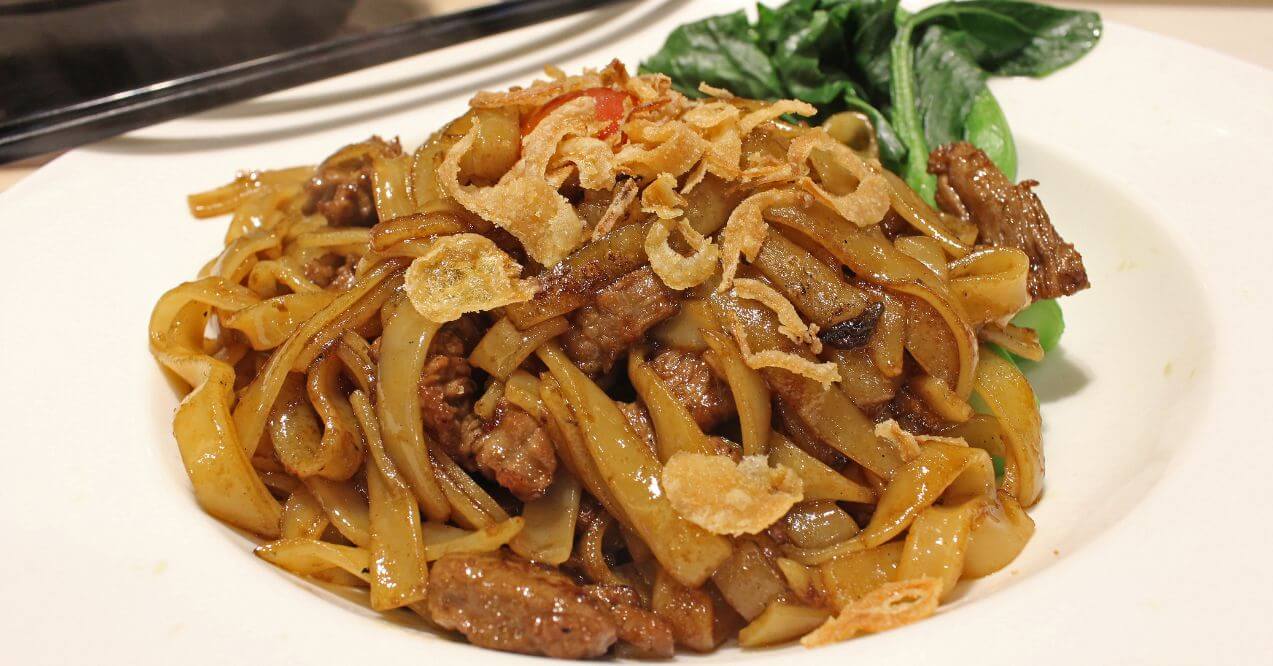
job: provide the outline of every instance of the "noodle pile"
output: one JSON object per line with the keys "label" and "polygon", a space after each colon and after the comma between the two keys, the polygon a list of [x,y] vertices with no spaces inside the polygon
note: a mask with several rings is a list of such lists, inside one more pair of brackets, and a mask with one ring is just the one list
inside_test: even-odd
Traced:
{"label": "noodle pile", "polygon": [[[476,94],[469,110],[410,154],[379,138],[343,148],[318,167],[246,173],[224,187],[189,198],[195,216],[231,215],[224,249],[190,281],[162,295],[149,322],[151,352],[190,387],[174,416],[174,433],[197,498],[207,513],[266,539],[257,555],[297,575],[368,590],[371,608],[429,612],[431,562],[464,554],[493,553],[558,568],[580,584],[626,585],[640,608],[668,626],[680,647],[707,652],[734,635],[748,648],[801,639],[811,647],[927,617],[961,580],[992,574],[1014,560],[1034,531],[1024,509],[1039,499],[1044,468],[1037,403],[1022,372],[979,340],[1014,343],[1017,354],[1041,356],[1037,342],[1006,322],[1029,303],[1027,257],[1018,249],[977,245],[977,228],[928,206],[865,150],[861,155],[805,121],[817,111],[801,101],[756,102],[705,86],[703,100],[687,99],[661,75],[630,76],[616,63],[575,77],[556,72],[526,88]],[[670,314],[592,368],[567,341],[607,311],[605,292],[638,280],[671,294]],[[704,428],[695,400],[654,361],[666,349],[692,356],[727,399],[725,417]],[[518,417],[529,435],[502,440],[504,453],[539,442],[548,471],[494,457],[495,448],[455,449],[448,438],[490,437]],[[458,396],[427,397],[437,375],[476,389],[453,432],[437,426],[437,406],[458,404]],[[541,472],[546,483],[527,492],[513,482]],[[473,342],[457,353],[440,348],[467,335]],[[866,122],[852,114],[835,117],[836,124]]]}

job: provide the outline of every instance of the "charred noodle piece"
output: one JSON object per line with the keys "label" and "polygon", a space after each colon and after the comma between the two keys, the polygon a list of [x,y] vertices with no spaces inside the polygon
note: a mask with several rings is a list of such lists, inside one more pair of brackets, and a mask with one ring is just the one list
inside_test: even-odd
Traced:
{"label": "charred noodle piece", "polygon": [[979,240],[995,246],[1012,247],[1025,251],[1030,259],[1029,290],[1034,300],[1049,299],[1072,294],[1090,286],[1082,258],[1072,244],[1066,243],[1053,226],[1041,202],[1031,189],[1038,182],[1028,180],[1014,186],[983,152],[968,143],[959,142],[937,148],[929,158],[928,172],[938,176],[938,186],[943,195],[939,200],[946,202],[956,199],[962,204],[963,212],[958,208],[947,211],[954,213],[966,212],[980,229]]}
{"label": "charred noodle piece", "polygon": [[650,268],[646,267],[627,274],[597,293],[594,303],[582,309],[571,317],[573,326],[562,338],[562,347],[584,372],[594,376],[609,370],[617,359],[630,347],[642,339],[650,328],[677,313],[679,309],[679,295],[663,284]]}
{"label": "charred noodle piece", "polygon": [[538,355],[555,377],[580,426],[589,454],[605,487],[610,491],[620,513],[615,516],[648,544],[661,565],[682,584],[693,587],[701,585],[732,552],[728,539],[710,533],[680,517],[672,508],[660,485],[661,467],[653,454],[630,430],[622,413],[612,400],[552,343],[537,349]]}
{"label": "charred noodle piece", "polygon": [[644,242],[649,230],[649,224],[623,226],[599,240],[584,246],[537,277],[541,288],[531,300],[509,305],[506,310],[509,320],[523,331],[554,317],[566,315],[590,303],[598,291],[615,280],[639,268],[646,262]]}
{"label": "charred noodle piece", "polygon": [[432,620],[443,627],[461,632],[472,644],[505,651],[572,659],[595,657],[604,655],[617,638],[617,627],[609,611],[597,607],[583,590],[564,575],[552,569],[493,554],[450,554],[433,563],[426,607]]}

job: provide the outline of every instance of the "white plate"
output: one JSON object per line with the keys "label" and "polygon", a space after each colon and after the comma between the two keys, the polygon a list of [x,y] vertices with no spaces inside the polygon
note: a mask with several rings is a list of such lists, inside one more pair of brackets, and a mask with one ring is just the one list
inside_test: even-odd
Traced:
{"label": "white plate", "polygon": [[[1262,615],[1270,593],[1265,487],[1273,465],[1265,391],[1273,372],[1264,344],[1271,326],[1268,179],[1273,170],[1269,112],[1273,107],[1273,73],[1120,25],[1109,25],[1100,47],[1080,63],[1044,80],[997,81],[994,86],[1020,142],[1022,175],[1043,181],[1038,191],[1061,229],[1084,252],[1094,288],[1065,302],[1069,326],[1062,350],[1032,376],[1044,401],[1047,491],[1034,512],[1039,532],[1012,569],[965,587],[959,599],[926,623],[820,650],[724,651],[703,660],[787,659],[810,663],[906,664],[937,659],[983,663],[1223,663],[1256,661],[1273,651]],[[0,663],[109,663],[374,663],[378,659],[496,664],[526,659],[443,640],[277,571],[251,555],[249,539],[202,514],[195,504],[171,439],[169,419],[176,398],[146,351],[145,324],[156,297],[192,274],[220,245],[224,221],[195,222],[186,214],[183,195],[225,181],[238,169],[315,162],[339,145],[375,132],[413,143],[460,110],[471,91],[523,82],[546,62],[573,69],[619,57],[632,65],[654,50],[674,25],[725,9],[724,3],[654,2],[566,20],[420,57],[166,125],[67,154],[0,197],[0,218],[9,250],[0,265],[0,438],[6,469],[1,485]]]}

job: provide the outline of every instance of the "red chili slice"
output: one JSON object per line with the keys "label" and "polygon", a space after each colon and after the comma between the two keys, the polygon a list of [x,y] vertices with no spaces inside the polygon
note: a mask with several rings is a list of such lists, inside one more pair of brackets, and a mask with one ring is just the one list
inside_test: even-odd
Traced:
{"label": "red chili slice", "polygon": [[522,135],[529,134],[538,124],[545,117],[554,110],[569,101],[584,95],[591,97],[595,100],[595,113],[598,120],[611,122],[599,135],[599,138],[605,138],[618,131],[620,123],[625,115],[625,100],[632,97],[627,93],[604,87],[597,87],[564,94],[552,99],[527,117],[522,124]]}

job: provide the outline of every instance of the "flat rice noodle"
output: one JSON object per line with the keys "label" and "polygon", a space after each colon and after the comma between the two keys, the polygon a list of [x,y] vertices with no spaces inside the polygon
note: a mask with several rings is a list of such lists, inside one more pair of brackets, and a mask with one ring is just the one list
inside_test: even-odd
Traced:
{"label": "flat rice noodle", "polygon": [[529,560],[556,566],[566,562],[571,555],[582,490],[580,482],[566,470],[559,470],[548,490],[543,496],[524,505],[521,517],[525,522],[523,529],[510,541],[509,546],[513,552]]}
{"label": "flat rice noodle", "polygon": [[[280,249],[283,241],[283,229],[277,227],[273,229],[263,229],[247,233],[231,242],[211,264],[207,275],[216,275],[225,278],[227,282],[238,284],[248,275],[256,263],[258,254]],[[200,277],[205,277],[202,271]]]}
{"label": "flat rice noodle", "polygon": [[244,334],[253,349],[260,351],[276,348],[298,330],[302,324],[331,303],[336,297],[336,293],[328,291],[315,291],[289,294],[273,297],[225,317],[221,322],[225,327],[239,331]]}
{"label": "flat rice noodle", "polygon": [[872,361],[885,378],[899,378],[904,370],[905,341],[906,327],[905,306],[896,298],[883,292],[884,308],[876,325],[875,332],[868,341],[867,346]]}
{"label": "flat rice noodle", "polygon": [[372,155],[372,170],[373,198],[379,221],[386,221],[411,216],[418,210],[411,190],[411,157],[405,154],[389,155],[384,151],[374,151]]}
{"label": "flat rice noodle", "polygon": [[268,423],[270,438],[275,456],[288,472],[300,478],[319,476],[336,480],[348,479],[362,463],[361,450],[353,444],[323,437],[323,426],[310,404],[306,390],[306,380],[302,375],[292,374],[285,381]]}
{"label": "flat rice noodle", "polygon": [[762,455],[767,453],[772,424],[772,402],[769,388],[760,372],[750,367],[733,341],[717,331],[703,330],[702,335],[714,356],[719,362],[734,399],[739,421],[744,455]]}
{"label": "flat rice noodle", "polygon": [[931,506],[921,512],[912,523],[907,533],[903,553],[896,575],[896,580],[908,580],[922,578],[932,578],[942,581],[942,600],[949,598],[963,572],[974,519],[988,505],[993,503],[992,499],[983,497],[973,499],[956,506]]}
{"label": "flat rice noodle", "polygon": [[452,553],[485,553],[497,551],[514,539],[524,529],[525,521],[520,517],[514,517],[470,532],[461,530],[462,534],[452,535],[438,542],[431,542],[427,531],[425,537],[425,551],[427,560],[431,562]]}
{"label": "flat rice noodle", "polygon": [[615,403],[554,344],[550,343],[539,348],[537,354],[560,384],[562,392],[580,424],[590,454],[604,482],[622,509],[621,520],[650,546],[661,565],[682,584],[692,587],[700,586],[732,551],[728,540],[708,532],[677,515],[662,491],[660,479],[661,467],[647,447],[632,431]]}
{"label": "flat rice noodle", "polygon": [[968,322],[974,326],[991,322],[1003,325],[1032,302],[1027,283],[1030,267],[1029,257],[1023,252],[1015,248],[1002,247],[981,249],[951,263],[949,286],[951,295],[959,302]]}
{"label": "flat rice noodle", "polygon": [[305,486],[321,505],[331,524],[341,535],[352,543],[365,548],[370,545],[370,520],[368,500],[357,491],[351,481],[333,481],[319,477],[311,477],[304,480]]}
{"label": "flat rice noodle", "polygon": [[910,377],[907,382],[907,389],[909,393],[917,397],[935,414],[943,420],[949,422],[962,422],[967,420],[973,415],[973,409],[969,403],[954,393],[944,382],[926,374],[917,374]]}
{"label": "flat rice noodle", "polygon": [[948,259],[940,243],[931,238],[924,236],[901,236],[894,238],[893,243],[898,251],[917,260],[936,275],[942,282],[946,282],[949,276]]}
{"label": "flat rice noodle", "polygon": [[334,569],[345,572],[355,579],[364,583],[370,583],[371,578],[367,572],[371,563],[371,553],[363,548],[329,543],[312,538],[285,538],[260,546],[253,551],[257,556],[291,573],[306,577],[317,577]]}
{"label": "flat rice noodle", "polygon": [[[966,398],[971,391],[973,374],[976,362],[975,336],[965,318],[947,294],[939,279],[920,262],[900,252],[876,229],[861,229],[851,224],[846,224],[824,208],[816,205],[805,209],[790,207],[774,207],[767,210],[766,219],[796,229],[820,244],[859,276],[885,286],[894,292],[916,297],[935,310],[948,329],[958,352],[959,364],[958,377],[951,384],[959,395]],[[930,369],[930,374],[946,379]]]}
{"label": "flat rice noodle", "polygon": [[231,417],[235,373],[232,367],[207,355],[203,350],[204,334],[213,305],[228,312],[241,309],[259,300],[249,290],[214,277],[181,285],[164,294],[154,308],[149,325],[150,351],[161,364],[182,378],[192,389],[181,401],[175,412],[173,430],[182,459],[199,504],[210,514],[233,525],[268,538],[276,538],[279,534],[282,510],[252,466],[251,455]]}
{"label": "flat rice noodle", "polygon": [[772,601],[786,599],[790,592],[783,576],[771,559],[754,539],[738,539],[729,558],[723,561],[712,575],[712,580],[727,602],[744,618],[750,621],[758,617]]}
{"label": "flat rice noodle", "polygon": [[601,473],[592,459],[577,420],[561,393],[559,384],[550,376],[541,381],[540,395],[548,418],[546,424],[558,455],[562,462],[574,477],[579,479],[584,489],[601,504],[610,516],[620,515],[622,508],[602,478]]}
{"label": "flat rice noodle", "polygon": [[367,467],[367,485],[369,494],[371,603],[373,609],[383,611],[421,601],[426,595],[428,574],[425,546],[418,504],[408,483],[386,451],[375,413],[366,395],[355,390],[350,399],[367,442],[370,455]]}
{"label": "flat rice noodle", "polygon": [[823,591],[826,597],[837,610],[845,607],[881,585],[894,579],[904,550],[904,543],[898,541],[836,557],[818,565]]}
{"label": "flat rice noodle", "polygon": [[783,465],[793,470],[802,481],[804,486],[803,498],[807,500],[825,499],[870,504],[875,502],[875,493],[869,488],[850,480],[802,450],[785,437],[774,432],[769,439],[769,460],[771,464]]}
{"label": "flat rice noodle", "polygon": [[891,478],[901,462],[896,451],[874,435],[873,423],[837,388],[825,389],[816,382],[779,369],[765,369],[764,374],[771,388],[795,414],[819,441],[835,449],[872,472],[884,478]]}
{"label": "flat rice noodle", "polygon": [[299,485],[290,494],[284,506],[281,522],[280,535],[283,539],[292,538],[319,539],[330,523],[320,503],[304,485]]}
{"label": "flat rice noodle", "polygon": [[927,373],[946,383],[962,399],[967,399],[972,392],[978,357],[978,349],[975,333],[956,305],[941,293],[919,284],[903,284],[890,287],[906,306],[906,330],[905,347]]}
{"label": "flat rice noodle", "polygon": [[939,243],[943,250],[952,257],[957,258],[965,255],[971,250],[960,239],[952,229],[948,228],[939,212],[930,206],[899,177],[886,169],[877,169],[889,185],[889,196],[891,208],[915,230]]}
{"label": "flat rice noodle", "polygon": [[[309,342],[316,337],[333,340],[343,334],[347,325],[342,316],[355,307],[367,296],[383,286],[400,284],[405,263],[399,260],[391,260],[378,265],[361,278],[347,291],[341,294],[329,305],[307,321],[282,345],[275,350],[269,361],[242,393],[234,412],[235,425],[245,449],[250,456],[256,449],[264,432],[268,415],[287,375],[299,361]],[[305,370],[307,363],[296,370]]]}
{"label": "flat rice noodle", "polygon": [[1036,362],[1043,360],[1045,353],[1040,344],[1038,333],[1032,329],[1015,326],[1010,324],[1001,328],[991,323],[978,329],[978,338],[983,341],[994,344],[1015,355]]}
{"label": "flat rice noodle", "polygon": [[798,415],[795,409],[784,402],[780,397],[774,400],[774,408],[780,431],[790,438],[795,445],[830,467],[838,469],[850,464],[850,460],[840,452],[819,440],[815,433]]}
{"label": "flat rice noodle", "polygon": [[386,451],[418,499],[428,520],[443,522],[450,516],[450,505],[439,484],[430,461],[424,432],[419,394],[419,385],[430,345],[440,325],[421,316],[404,295],[397,295],[385,308],[376,385],[376,412]]}
{"label": "flat rice noodle", "polygon": [[643,266],[646,262],[644,244],[649,228],[648,224],[622,226],[599,240],[584,246],[537,277],[540,288],[531,300],[507,305],[506,315],[518,329],[525,330],[552,318],[565,315],[589,303],[600,289],[622,276]]}
{"label": "flat rice noodle", "polygon": [[897,392],[898,382],[893,378],[885,376],[871,359],[870,351],[866,346],[850,349],[824,348],[824,356],[837,363],[842,380],[837,387],[860,409],[873,409],[893,399]]}
{"label": "flat rice noodle", "polygon": [[803,636],[824,623],[830,618],[830,613],[823,609],[810,606],[779,602],[772,602],[763,613],[741,630],[738,635],[739,645],[745,648],[756,648],[781,644],[793,641]]}
{"label": "flat rice noodle", "polygon": [[652,369],[643,361],[644,350],[635,347],[628,355],[628,377],[648,412],[656,435],[656,446],[659,462],[665,464],[675,454],[680,452],[713,455],[718,453],[717,449],[699,427],[693,416],[685,406],[675,398],[669,389]]}
{"label": "flat rice noodle", "polygon": [[974,519],[965,558],[963,573],[964,578],[976,578],[991,574],[1005,567],[1017,557],[1033,535],[1035,524],[1013,496],[1001,490],[997,495],[997,501],[989,504]]}
{"label": "flat rice noodle", "polygon": [[240,204],[235,210],[228,227],[224,242],[229,244],[241,236],[259,229],[270,229],[286,216],[282,206],[296,197],[301,189],[298,184],[282,187],[265,186],[259,187],[243,197]]}
{"label": "flat rice noodle", "polygon": [[461,526],[470,529],[481,529],[507,520],[508,516],[504,509],[446,453],[434,443],[430,443],[429,450],[437,480],[450,506],[452,519]]}
{"label": "flat rice noodle", "polygon": [[373,332],[378,331],[382,311],[386,303],[400,291],[401,283],[396,277],[379,285],[364,298],[342,313],[326,328],[313,337],[296,357],[292,370],[299,373],[309,367],[314,360],[348,331],[366,332],[369,325]]}
{"label": "flat rice noodle", "polygon": [[258,261],[252,268],[248,275],[247,282],[249,288],[263,297],[278,295],[281,286],[294,293],[317,292],[322,288],[308,279],[294,261],[284,257],[277,260]]}
{"label": "flat rice noodle", "polygon": [[543,406],[540,396],[540,380],[526,372],[519,370],[511,374],[505,384],[504,396],[506,400],[541,421],[545,415]]}
{"label": "flat rice noodle", "polygon": [[807,500],[797,504],[783,519],[780,525],[789,540],[796,548],[807,549],[818,549],[847,541],[859,533],[860,529],[852,517],[832,500]]}
{"label": "flat rice noodle", "polygon": [[232,213],[242,204],[243,200],[263,187],[275,187],[300,186],[314,174],[314,166],[299,166],[285,169],[241,172],[231,183],[206,191],[192,194],[187,197],[188,208],[193,216],[200,219]]}
{"label": "flat rice noodle", "polygon": [[705,330],[714,331],[720,329],[709,304],[702,299],[690,298],[681,302],[681,306],[676,314],[655,326],[650,332],[650,337],[661,345],[683,351],[702,352],[708,349],[708,344],[701,331]]}
{"label": "flat rice noodle", "polygon": [[371,353],[370,346],[363,337],[352,331],[348,331],[343,334],[335,348],[335,354],[340,359],[346,375],[365,393],[371,394],[376,375],[376,365]]}
{"label": "flat rice noodle", "polygon": [[487,330],[469,357],[470,363],[501,380],[507,379],[539,346],[565,332],[571,326],[564,317],[556,317],[539,323],[523,331],[518,329],[507,316],[500,319]]}
{"label": "flat rice noodle", "polygon": [[428,213],[417,213],[392,219],[384,218],[371,228],[370,245],[373,250],[384,251],[397,244],[406,241],[423,241],[439,235],[448,235],[462,232],[468,229],[466,222],[469,218],[460,214],[447,211],[436,211]]}
{"label": "flat rice noodle", "polygon": [[923,444],[919,456],[904,465],[889,482],[878,502],[870,523],[865,527],[859,538],[866,547],[874,547],[892,539],[908,527],[920,512],[942,497],[948,502],[991,496],[995,490],[993,468],[989,455],[980,449],[938,442]]}
{"label": "flat rice noodle", "polygon": [[356,461],[356,463],[347,467],[348,475],[337,474],[337,465],[331,465],[321,476],[338,480],[351,477],[363,460],[364,446],[351,405],[339,385],[342,363],[335,354],[326,354],[311,366],[307,377],[306,388],[310,402],[323,424],[321,448],[331,461]]}
{"label": "flat rice noodle", "polygon": [[752,265],[767,277],[791,302],[803,316],[823,329],[859,315],[873,300],[868,293],[850,284],[844,277],[843,272],[830,268],[781,233],[771,233]]}
{"label": "flat rice noodle", "polygon": [[1034,393],[1028,381],[1016,366],[994,352],[983,350],[976,371],[976,392],[999,421],[1007,453],[1002,488],[1015,497],[1023,507],[1029,507],[1036,502],[1041,492],[1044,472],[1044,460],[1041,442],[1041,419]]}

